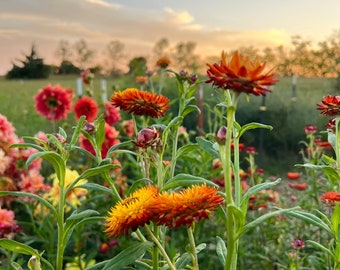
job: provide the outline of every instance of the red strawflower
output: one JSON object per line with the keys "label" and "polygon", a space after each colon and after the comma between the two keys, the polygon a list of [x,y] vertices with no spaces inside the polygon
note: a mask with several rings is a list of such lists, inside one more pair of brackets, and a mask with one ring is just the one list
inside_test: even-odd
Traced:
{"label": "red strawflower", "polygon": [[306,190],[308,186],[307,185],[306,183],[289,183],[289,187],[290,187],[297,190],[302,190],[300,191]]}
{"label": "red strawflower", "polygon": [[321,114],[324,114],[330,116],[340,115],[340,96],[334,96],[328,95],[324,97],[323,98],[320,104],[317,104],[318,108],[317,109],[321,111]]}
{"label": "red strawflower", "polygon": [[38,92],[38,94],[34,97],[35,101],[35,108],[37,113],[45,117],[50,121],[57,120],[66,119],[67,115],[71,112],[72,106],[72,99],[73,93],[72,89],[63,88],[59,85],[53,86],[49,84]]}
{"label": "red strawflower", "polygon": [[118,107],[123,110],[136,115],[143,115],[150,116],[153,118],[158,118],[164,116],[165,112],[169,109],[169,99],[162,95],[158,95],[146,91],[142,91],[135,88],[129,88],[121,92],[117,92],[112,95],[111,99],[112,105]]}
{"label": "red strawflower", "polygon": [[220,64],[207,64],[209,68],[207,74],[209,78],[205,83],[212,83],[213,85],[226,90],[232,90],[238,92],[244,92],[249,94],[266,96],[266,92],[272,92],[267,87],[274,84],[277,80],[271,70],[267,72],[263,72],[267,63],[260,64],[257,58],[254,63],[247,57],[240,55],[236,51],[227,63],[226,54],[222,51],[222,58]]}
{"label": "red strawflower", "polygon": [[105,122],[109,124],[110,125],[114,125],[118,123],[121,119],[120,113],[119,112],[119,108],[114,107],[110,102],[106,102],[104,103],[105,111]]}
{"label": "red strawflower", "polygon": [[81,76],[83,84],[88,85],[90,85],[92,80],[93,80],[94,76],[94,74],[88,69],[86,70],[82,72],[81,71]]}
{"label": "red strawflower", "polygon": [[298,172],[289,172],[288,171],[287,176],[289,180],[296,180],[300,178],[300,173]]}
{"label": "red strawflower", "polygon": [[76,116],[77,120],[78,119],[82,116],[86,116],[86,120],[89,122],[93,122],[96,118],[98,113],[98,109],[97,102],[93,99],[89,97],[85,96],[84,96],[80,98],[79,98],[76,103],[74,109]]}
{"label": "red strawflower", "polygon": [[308,125],[304,127],[305,134],[307,135],[311,135],[316,133],[317,131],[317,127],[313,125]]}
{"label": "red strawflower", "polygon": [[340,202],[340,192],[330,191],[325,193],[319,197],[320,201],[326,204],[330,205],[334,205],[336,201],[337,202]]}

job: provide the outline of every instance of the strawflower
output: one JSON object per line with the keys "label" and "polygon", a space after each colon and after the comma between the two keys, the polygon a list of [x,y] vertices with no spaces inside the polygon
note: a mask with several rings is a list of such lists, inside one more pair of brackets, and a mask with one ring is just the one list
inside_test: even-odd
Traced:
{"label": "strawflower", "polygon": [[81,76],[83,84],[88,85],[90,85],[92,80],[93,80],[94,76],[94,74],[88,69],[86,70],[82,72],[81,71]]}
{"label": "strawflower", "polygon": [[10,210],[4,209],[0,207],[0,239],[2,238],[6,238],[11,237],[12,233],[16,232],[20,230],[19,226],[16,225],[15,217],[14,212]]}
{"label": "strawflower", "polygon": [[109,124],[110,125],[114,125],[118,123],[121,119],[120,113],[119,112],[119,108],[114,107],[110,102],[106,102],[104,103],[105,113],[105,122]]}
{"label": "strawflower", "polygon": [[266,63],[260,64],[257,58],[253,63],[249,58],[239,54],[237,51],[233,54],[229,62],[227,62],[227,57],[223,50],[220,64],[207,64],[209,68],[207,74],[209,78],[206,82],[211,83],[212,82],[213,86],[227,90],[232,90],[236,92],[244,92],[249,94],[266,96],[266,92],[272,92],[267,87],[274,84],[277,80],[271,70],[264,73]]}
{"label": "strawflower", "polygon": [[289,187],[294,189],[303,191],[307,189],[308,187],[306,183],[289,183]]}
{"label": "strawflower", "polygon": [[336,201],[337,202],[340,202],[340,192],[330,191],[323,194],[324,195],[319,196],[320,201],[328,205],[334,205]]}
{"label": "strawflower", "polygon": [[149,212],[150,203],[154,203],[153,198],[157,195],[158,191],[156,187],[150,186],[146,186],[134,192],[130,196],[119,202],[109,211],[105,224],[106,228],[105,232],[111,237],[117,237],[122,235],[123,233],[128,234],[129,231],[136,231],[139,226],[143,226],[149,223],[151,219],[150,210]]}
{"label": "strawflower", "polygon": [[168,67],[171,63],[171,60],[167,57],[162,57],[158,59],[156,63],[156,65],[164,69]]}
{"label": "strawflower", "polygon": [[140,85],[143,86],[148,84],[148,77],[146,76],[138,76],[135,78],[135,82]]}
{"label": "strawflower", "polygon": [[38,114],[39,114],[51,121],[57,120],[66,119],[67,115],[71,112],[73,91],[70,89],[63,88],[59,85],[54,86],[49,84],[38,92],[38,94],[34,97],[35,101],[35,108]]}
{"label": "strawflower", "polygon": [[166,193],[168,192],[163,192],[153,199],[153,203],[150,207],[154,220],[159,224],[168,226],[170,228],[177,228],[181,226],[192,226],[194,222],[198,222],[202,219],[208,219],[210,214],[220,206],[224,201],[223,197],[218,194],[218,189],[204,185],[195,185],[189,188],[176,192]]}
{"label": "strawflower", "polygon": [[[81,200],[88,194],[87,189],[81,188],[76,187],[84,184],[88,181],[84,179],[81,179],[81,180],[77,182],[73,189],[67,194],[66,199],[66,200],[68,204],[66,207],[66,211],[72,210],[71,209],[70,205],[71,206],[75,208],[81,205]],[[51,201],[54,206],[57,206],[59,201],[59,191],[60,193],[59,180],[56,174],[52,174],[49,178],[53,180],[53,185],[48,193],[45,194],[45,198],[46,198]],[[77,171],[66,168],[64,188],[66,188],[72,184],[79,176],[79,174]]]}
{"label": "strawflower", "polygon": [[299,172],[287,172],[287,176],[289,180],[295,180],[299,179],[301,175],[300,174]]}
{"label": "strawflower", "polygon": [[130,138],[134,135],[134,124],[132,119],[124,121],[123,120],[122,127],[122,128],[126,135]]}
{"label": "strawflower", "polygon": [[333,116],[340,115],[340,96],[334,96],[328,95],[324,97],[323,98],[321,102],[322,103],[317,104],[318,108],[316,108],[322,112],[319,113],[324,114],[329,116]]}
{"label": "strawflower", "polygon": [[136,115],[142,115],[149,116],[153,118],[158,118],[164,116],[165,112],[169,109],[169,99],[162,95],[158,95],[146,91],[142,91],[135,88],[128,88],[123,91],[114,93],[111,98],[111,101],[113,105],[120,108],[120,109]]}
{"label": "strawflower", "polygon": [[85,96],[84,96],[80,98],[79,98],[76,103],[74,107],[74,109],[76,116],[77,119],[84,115],[85,116],[87,121],[89,122],[93,122],[96,118],[98,113],[98,107],[97,102],[93,99],[89,97]]}

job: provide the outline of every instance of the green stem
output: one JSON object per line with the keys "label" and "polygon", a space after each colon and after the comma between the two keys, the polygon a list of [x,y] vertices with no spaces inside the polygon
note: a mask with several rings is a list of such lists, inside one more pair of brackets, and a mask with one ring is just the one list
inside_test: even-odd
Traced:
{"label": "green stem", "polygon": [[335,133],[336,137],[335,147],[336,159],[337,169],[339,172],[340,168],[340,139],[339,122],[340,118],[338,117],[336,117],[336,135]]}
{"label": "green stem", "polygon": [[176,270],[176,268],[171,261],[165,250],[161,244],[152,232],[148,226],[148,225],[143,226],[145,227],[146,232],[148,235],[152,240],[158,248],[159,250],[162,254],[168,265],[171,270]]}
{"label": "green stem", "polygon": [[190,249],[192,258],[193,266],[192,265],[192,270],[199,270],[198,258],[197,255],[195,242],[193,232],[192,227],[187,227],[187,231],[190,245]]}
{"label": "green stem", "polygon": [[59,179],[59,198],[58,207],[57,226],[58,236],[57,249],[56,266],[56,270],[62,270],[63,268],[63,259],[65,246],[64,239],[64,219],[66,198],[65,189],[65,179]]}

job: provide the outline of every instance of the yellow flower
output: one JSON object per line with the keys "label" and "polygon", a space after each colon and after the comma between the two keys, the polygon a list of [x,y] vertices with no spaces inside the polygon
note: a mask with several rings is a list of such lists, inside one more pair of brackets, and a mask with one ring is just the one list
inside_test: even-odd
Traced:
{"label": "yellow flower", "polygon": [[[87,194],[87,190],[83,188],[77,188],[77,186],[81,185],[86,183],[87,181],[83,179],[81,179],[66,196],[66,200],[69,205],[67,206],[66,207],[66,211],[72,210],[71,209],[70,205],[74,208],[78,207],[81,203],[81,199],[85,197]],[[59,179],[58,179],[56,174],[54,174],[49,177],[54,180],[53,181],[53,185],[49,192],[45,195],[46,199],[50,200],[54,206],[57,206],[59,201],[60,188],[59,187]],[[67,168],[66,170],[65,177],[65,182],[64,187],[65,189],[71,185],[79,176],[78,172]]]}
{"label": "yellow flower", "polygon": [[97,262],[94,260],[90,260],[87,264],[84,259],[85,257],[84,253],[83,255],[74,257],[74,258],[73,262],[67,263],[65,269],[66,270],[81,270],[94,265]]}

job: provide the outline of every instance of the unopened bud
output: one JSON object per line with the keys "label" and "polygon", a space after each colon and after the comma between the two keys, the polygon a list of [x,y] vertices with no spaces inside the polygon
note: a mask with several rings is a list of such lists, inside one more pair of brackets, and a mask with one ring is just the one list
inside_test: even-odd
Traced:
{"label": "unopened bud", "polygon": [[189,83],[191,84],[195,84],[197,82],[198,78],[199,77],[195,74],[192,74],[189,78]]}
{"label": "unopened bud", "polygon": [[144,128],[138,132],[137,137],[137,142],[135,142],[135,144],[136,146],[144,148],[154,145],[156,141],[158,138],[158,134],[157,130],[153,127],[149,128]]}
{"label": "unopened bud", "polygon": [[220,144],[224,145],[226,141],[227,127],[223,126],[218,130],[218,131],[215,137],[216,141]]}
{"label": "unopened bud", "polygon": [[89,123],[88,123],[84,126],[83,130],[84,128],[84,131],[89,132],[87,133],[92,134],[95,130],[95,126],[93,124]]}

